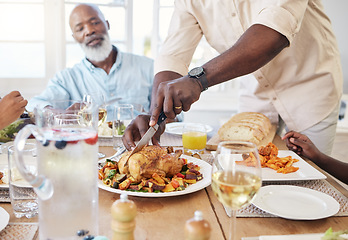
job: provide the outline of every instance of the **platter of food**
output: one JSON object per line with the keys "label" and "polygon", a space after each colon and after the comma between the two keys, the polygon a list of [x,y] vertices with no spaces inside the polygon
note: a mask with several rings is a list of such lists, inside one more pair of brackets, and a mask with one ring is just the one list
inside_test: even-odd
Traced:
{"label": "platter of food", "polygon": [[288,150],[279,150],[278,152],[278,156],[279,158],[292,157],[292,159],[296,159],[300,161],[298,161],[293,163],[294,168],[295,167],[299,169],[298,170],[294,172],[288,173],[279,173],[273,169],[269,168],[262,168],[262,180],[265,181],[288,181],[309,180],[326,179],[326,176],[306,162],[306,161],[292,151]]}
{"label": "platter of food", "polygon": [[[288,150],[279,150],[274,144],[270,142],[266,146],[262,146],[258,148],[259,154],[262,170],[262,181],[266,182],[277,181],[296,181],[309,180],[326,179],[326,176],[319,171],[313,167],[298,155],[292,151]],[[238,164],[249,166],[253,166],[256,162],[252,154],[247,156],[240,156],[240,161],[237,161]],[[214,156],[215,151],[212,152]]]}
{"label": "platter of food", "polygon": [[113,137],[112,130],[112,122],[105,122],[101,124],[98,128],[98,137],[101,138],[111,138]]}
{"label": "platter of food", "polygon": [[307,188],[290,185],[271,185],[267,186],[261,187],[255,198],[253,199],[252,203],[257,207],[264,211],[283,218],[294,220],[314,220],[329,217],[337,213],[340,207],[339,203],[332,197],[322,192]]}
{"label": "platter of food", "polygon": [[[187,164],[184,165],[192,165],[197,167],[195,171],[199,169],[200,178],[192,184],[186,184],[185,182],[185,187],[181,188],[181,185],[175,190],[167,192],[158,191],[148,192],[140,190],[141,191],[135,191],[132,189],[123,190],[111,187],[111,185],[106,185],[104,179],[106,178],[98,179],[98,184],[99,188],[107,191],[116,193],[120,194],[126,192],[128,195],[142,197],[169,197],[189,194],[203,189],[211,184],[211,169],[212,169],[211,165],[204,161],[196,158],[184,155],[180,155],[179,159],[183,159]],[[102,164],[105,164],[105,160],[98,161]],[[173,178],[174,178],[182,173],[178,172]],[[172,184],[172,178],[164,178],[169,180]]]}
{"label": "platter of food", "polygon": [[[165,132],[168,133],[176,135],[180,135],[181,136],[183,132],[183,128],[186,124],[190,124],[195,125],[195,123],[191,123],[177,122],[174,122],[166,124],[166,127]],[[208,133],[214,130],[213,129],[212,127],[208,125],[204,125],[207,133]]]}
{"label": "platter of food", "polygon": [[[9,188],[9,183],[8,185],[9,180],[8,165],[6,164],[0,164],[0,189],[4,188],[7,189]],[[17,182],[15,183],[17,186],[24,187],[31,187],[29,183],[22,178],[18,170],[16,169],[12,171],[13,176],[12,180],[13,179]],[[31,170],[33,169],[32,167]]]}
{"label": "platter of food", "polygon": [[[101,138],[112,138],[113,136],[113,128],[112,124],[114,124],[110,121],[106,122],[105,122],[98,127],[98,137]],[[124,131],[126,127],[124,123],[120,121],[119,126],[116,127],[116,132],[115,137],[120,138],[123,136]]]}
{"label": "platter of food", "polygon": [[20,118],[18,119],[0,131],[0,142],[6,142],[13,141],[17,133],[25,126],[29,124],[33,124],[33,121],[29,118]]}

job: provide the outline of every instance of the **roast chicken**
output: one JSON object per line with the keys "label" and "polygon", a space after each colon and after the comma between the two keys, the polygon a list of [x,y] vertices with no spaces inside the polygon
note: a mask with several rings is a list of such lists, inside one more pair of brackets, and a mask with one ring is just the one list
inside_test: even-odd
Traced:
{"label": "roast chicken", "polygon": [[[149,145],[151,146],[146,146],[140,151],[131,155],[129,159],[128,158],[129,156],[130,152],[128,152],[123,155],[118,163],[118,166],[120,173],[131,175],[135,180],[135,181],[140,182],[144,178],[151,178],[154,172],[163,177],[171,177],[180,172],[182,168],[185,163],[183,159],[179,158],[183,151],[179,150],[173,152],[173,148],[168,148],[157,146]],[[127,160],[128,159],[128,163],[129,164],[125,164]]]}

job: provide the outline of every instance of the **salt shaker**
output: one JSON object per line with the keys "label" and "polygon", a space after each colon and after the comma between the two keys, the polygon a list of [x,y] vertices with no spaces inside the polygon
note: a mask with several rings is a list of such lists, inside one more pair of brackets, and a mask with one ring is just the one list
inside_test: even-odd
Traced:
{"label": "salt shaker", "polygon": [[127,194],[123,193],[120,197],[120,199],[114,202],[111,208],[112,221],[111,225],[113,232],[113,240],[133,240],[134,238],[135,221],[135,217],[137,213],[137,209],[135,204],[133,201],[129,200]]}
{"label": "salt shaker", "polygon": [[209,222],[203,219],[203,213],[200,211],[195,211],[194,216],[194,217],[186,221],[185,228],[185,240],[206,240],[210,239],[211,229]]}

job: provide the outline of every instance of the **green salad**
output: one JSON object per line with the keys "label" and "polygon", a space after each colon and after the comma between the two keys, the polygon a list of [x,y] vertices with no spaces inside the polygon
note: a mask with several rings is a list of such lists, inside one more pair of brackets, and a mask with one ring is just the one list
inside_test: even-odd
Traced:
{"label": "green salad", "polygon": [[18,131],[26,125],[30,123],[31,123],[30,119],[18,119],[18,120],[14,122],[0,131],[0,142],[5,142],[12,141],[14,138],[16,133],[18,133]]}
{"label": "green salad", "polygon": [[343,230],[335,232],[333,231],[331,227],[325,232],[325,234],[322,238],[322,240],[343,240],[348,239],[348,228],[347,230]]}

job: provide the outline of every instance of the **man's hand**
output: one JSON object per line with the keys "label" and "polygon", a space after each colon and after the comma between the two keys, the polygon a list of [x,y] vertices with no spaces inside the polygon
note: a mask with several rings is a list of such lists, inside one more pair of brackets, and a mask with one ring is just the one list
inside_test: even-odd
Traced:
{"label": "man's hand", "polygon": [[[128,125],[122,137],[122,139],[123,143],[127,150],[129,150],[129,151],[136,146],[135,141],[139,141],[144,134],[145,134],[149,127],[150,115],[139,115]],[[152,139],[152,143],[155,145],[159,145],[160,143],[160,135],[164,132],[165,128],[165,122],[161,123],[163,124],[160,124],[159,128],[155,134]]]}
{"label": "man's hand", "polygon": [[180,114],[182,110],[183,111],[188,111],[193,103],[199,99],[202,89],[200,83],[196,80],[187,76],[185,76],[180,78],[172,80],[159,83],[156,94],[153,96],[152,101],[154,101],[150,123],[150,127],[155,125],[162,110],[169,119],[174,119],[176,115]]}
{"label": "man's hand", "polygon": [[2,129],[10,124],[20,117],[20,116],[24,111],[28,101],[24,99],[18,91],[12,91],[12,92],[5,96],[0,100],[0,129]]}

